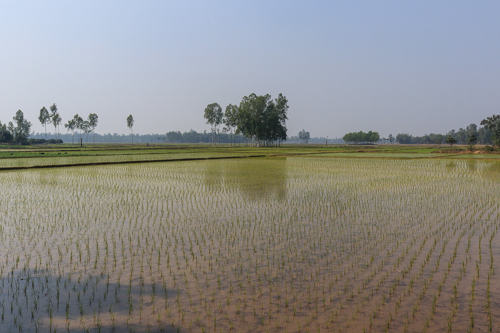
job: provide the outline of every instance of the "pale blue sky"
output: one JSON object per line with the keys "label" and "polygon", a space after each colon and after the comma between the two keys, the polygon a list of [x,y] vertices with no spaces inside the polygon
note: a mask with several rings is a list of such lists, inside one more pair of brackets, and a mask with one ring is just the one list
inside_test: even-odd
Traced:
{"label": "pale blue sky", "polygon": [[131,113],[135,119],[134,133],[164,133],[171,130],[209,130],[203,119],[203,111],[207,104],[217,102],[224,107],[230,103],[239,103],[242,97],[251,93],[276,95],[282,92],[289,100],[289,135],[296,135],[303,127],[314,136],[340,137],[350,131],[379,131],[382,136],[404,132],[419,135],[464,127],[500,111],[500,1],[181,1],[21,1],[0,1],[0,120],[7,123],[20,108],[38,133],[44,131],[37,118],[41,107],[57,103],[64,123],[76,113],[86,117],[91,111],[99,115],[98,133],[127,133],[126,118]]}

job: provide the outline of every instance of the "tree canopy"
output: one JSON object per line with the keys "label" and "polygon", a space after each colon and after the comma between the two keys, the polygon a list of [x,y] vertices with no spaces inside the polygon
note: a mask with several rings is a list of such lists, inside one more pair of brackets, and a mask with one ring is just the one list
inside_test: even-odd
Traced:
{"label": "tree canopy", "polygon": [[50,107],[51,113],[50,117],[51,121],[54,126],[56,133],[58,130],[58,128],[61,122],[62,122],[62,118],[60,116],[58,112],[58,109],[55,103],[51,106]]}
{"label": "tree canopy", "polygon": [[300,142],[308,144],[307,143],[309,142],[310,138],[310,134],[307,130],[306,132],[303,128],[302,132],[301,130],[298,135]]}
{"label": "tree canopy", "polygon": [[494,144],[500,146],[500,115],[492,115],[492,116],[482,120],[480,125],[482,125],[491,132],[491,139]]}
{"label": "tree canopy", "polygon": [[457,143],[457,140],[453,137],[450,135],[448,135],[445,140],[446,143],[450,144],[451,147],[452,145]]}
{"label": "tree canopy", "polygon": [[15,123],[9,122],[8,128],[12,135],[15,142],[22,144],[26,141],[30,134],[31,125],[33,124],[24,118],[24,113],[19,109],[13,119]]}
{"label": "tree canopy", "polygon": [[269,94],[259,96],[253,93],[248,96],[243,97],[237,110],[236,118],[236,133],[240,133],[251,139],[254,144],[268,146],[278,142],[285,141],[287,129],[286,127],[287,113],[289,107],[287,99],[281,93],[274,101]]}
{"label": "tree canopy", "polygon": [[364,143],[373,143],[377,142],[380,138],[380,136],[378,132],[374,132],[370,130],[370,131],[366,133],[361,131],[348,133],[344,135],[343,140],[347,143],[353,143],[357,144]]}
{"label": "tree canopy", "polygon": [[221,107],[218,103],[211,103],[205,108],[204,115],[205,120],[206,118],[206,123],[211,125],[211,130],[214,134],[219,132],[219,128],[218,130],[219,125],[223,123],[224,114]]}
{"label": "tree canopy", "polygon": [[269,146],[286,140],[286,128],[287,112],[289,107],[287,99],[281,93],[274,101],[269,94],[259,96],[253,93],[248,96],[244,96],[238,106],[230,104],[226,107],[225,114],[218,103],[209,104],[205,109],[204,116],[208,123],[212,125],[212,132],[222,123],[227,126],[223,129],[226,131],[236,128],[235,134],[241,134],[250,139],[254,145],[263,146]]}
{"label": "tree canopy", "polygon": [[40,113],[38,118],[40,122],[45,128],[45,137],[46,135],[46,127],[47,123],[50,123],[50,115],[48,111],[45,107],[45,106],[40,109]]}
{"label": "tree canopy", "polygon": [[127,118],[127,127],[129,127],[131,133],[132,143],[133,145],[133,131],[134,119],[132,115],[130,114]]}

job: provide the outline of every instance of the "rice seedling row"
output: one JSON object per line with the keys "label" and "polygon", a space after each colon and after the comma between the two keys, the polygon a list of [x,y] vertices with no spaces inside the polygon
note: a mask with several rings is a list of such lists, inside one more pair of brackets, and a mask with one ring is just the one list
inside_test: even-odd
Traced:
{"label": "rice seedling row", "polygon": [[496,258],[500,252],[498,231],[499,209],[498,190],[500,165],[494,161],[421,159],[413,160],[286,157],[272,158],[123,165],[3,172],[0,176],[3,190],[0,196],[4,209],[0,222],[0,331],[82,331],[283,332],[366,332],[395,331],[399,332],[488,331],[499,324],[498,283],[495,274]]}

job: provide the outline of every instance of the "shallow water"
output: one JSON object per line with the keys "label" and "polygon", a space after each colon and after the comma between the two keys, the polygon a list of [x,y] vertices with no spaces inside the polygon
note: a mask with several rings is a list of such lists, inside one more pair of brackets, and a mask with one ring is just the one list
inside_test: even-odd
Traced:
{"label": "shallow water", "polygon": [[498,327],[500,319],[500,285],[494,271],[500,250],[498,239],[500,166],[498,162],[475,160],[380,160],[302,157],[268,158],[99,166],[0,172],[1,200],[4,214],[0,217],[0,331],[131,331],[230,331],[248,332],[337,331],[343,332],[378,331],[440,332],[449,328],[454,331],[466,331],[473,321],[475,331],[485,331],[489,326]]}

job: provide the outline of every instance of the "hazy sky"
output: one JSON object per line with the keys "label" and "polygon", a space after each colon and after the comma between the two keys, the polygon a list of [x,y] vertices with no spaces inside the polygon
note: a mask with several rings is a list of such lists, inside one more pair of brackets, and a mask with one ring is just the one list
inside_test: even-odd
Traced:
{"label": "hazy sky", "polygon": [[375,130],[383,136],[405,132],[417,135],[433,132],[445,132],[479,122],[487,116],[500,113],[500,1],[271,1],[104,1],[18,1],[0,1],[0,121],[9,122],[19,108],[32,123],[34,132],[44,132],[37,118],[41,107],[57,103],[64,123],[76,113],[84,117],[93,112],[100,116],[96,133],[128,133],[126,118],[131,113],[135,120],[134,133],[164,133],[171,130],[209,130],[202,116],[207,104],[217,102],[224,108],[229,103],[239,103],[242,97],[251,93],[276,95],[282,92],[289,100],[288,135],[296,135],[303,127],[314,136],[342,137],[346,132]]}

